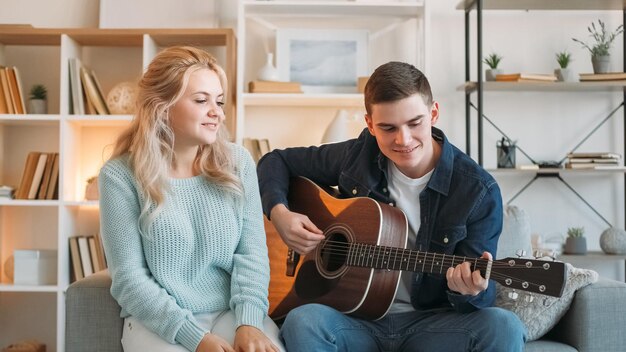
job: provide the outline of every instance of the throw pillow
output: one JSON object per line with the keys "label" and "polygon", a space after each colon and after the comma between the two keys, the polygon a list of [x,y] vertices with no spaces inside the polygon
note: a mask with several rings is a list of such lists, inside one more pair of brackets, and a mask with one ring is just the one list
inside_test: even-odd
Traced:
{"label": "throw pillow", "polygon": [[503,228],[499,238],[496,259],[499,259],[507,257],[515,257],[518,250],[524,250],[527,254],[525,255],[531,255],[531,233],[530,222],[527,215],[524,210],[515,206],[508,206],[504,208],[503,224]]}
{"label": "throw pillow", "polygon": [[[596,271],[585,269],[576,268],[566,262],[566,267],[567,275],[562,296],[559,298],[516,290],[513,294],[513,289],[497,284],[496,306],[510,310],[516,313],[527,329],[528,334],[527,336],[529,342],[540,338],[553,328],[566,313],[573,299],[576,290],[588,285],[597,281],[598,275]],[[510,294],[515,295],[515,292],[519,296],[515,299],[510,298]]]}

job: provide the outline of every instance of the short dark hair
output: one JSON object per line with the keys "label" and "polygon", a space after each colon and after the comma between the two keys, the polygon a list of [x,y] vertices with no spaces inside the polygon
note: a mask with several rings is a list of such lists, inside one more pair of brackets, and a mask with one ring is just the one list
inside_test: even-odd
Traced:
{"label": "short dark hair", "polygon": [[364,90],[364,102],[367,113],[371,115],[371,105],[379,103],[397,101],[418,93],[422,96],[426,104],[430,105],[433,101],[432,91],[428,80],[424,74],[414,66],[410,64],[402,62],[392,61],[378,67],[373,73],[368,80]]}

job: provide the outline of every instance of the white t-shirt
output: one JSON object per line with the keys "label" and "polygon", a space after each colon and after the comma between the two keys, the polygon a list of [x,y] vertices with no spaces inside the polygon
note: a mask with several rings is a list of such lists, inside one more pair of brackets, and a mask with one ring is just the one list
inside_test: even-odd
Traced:
{"label": "white t-shirt", "polygon": [[[390,197],[396,201],[396,207],[404,211],[407,217],[409,228],[407,248],[414,248],[416,241],[416,237],[421,223],[420,216],[420,208],[419,195],[425,188],[432,175],[433,169],[421,177],[416,179],[410,178],[405,175],[397,168],[393,162],[389,162],[388,171],[389,176],[388,187],[390,193]],[[402,271],[401,276],[401,280],[393,303],[390,308],[389,313],[398,313],[414,311],[410,297],[410,291],[412,283],[413,272]]]}

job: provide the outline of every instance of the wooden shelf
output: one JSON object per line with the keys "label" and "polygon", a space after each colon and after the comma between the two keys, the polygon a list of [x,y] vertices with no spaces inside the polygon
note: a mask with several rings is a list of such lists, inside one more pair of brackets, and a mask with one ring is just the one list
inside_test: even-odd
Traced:
{"label": "wooden shelf", "polygon": [[6,114],[2,114],[0,117],[0,125],[9,126],[38,126],[53,125],[57,125],[61,119],[60,115],[30,115],[28,114],[24,115]]}
{"label": "wooden shelf", "polygon": [[15,206],[26,207],[24,206],[31,207],[46,207],[57,206],[60,204],[58,200],[26,200],[6,199],[0,198],[0,206]]}
{"label": "wooden shelf", "polygon": [[4,284],[0,284],[0,292],[46,292],[55,293],[59,291],[59,287],[55,285],[24,285]]}
{"label": "wooden shelf", "polygon": [[280,16],[287,15],[291,16],[296,15],[305,15],[309,16],[314,15],[351,16],[378,16],[405,17],[413,17],[424,12],[424,0],[418,0],[411,2],[400,2],[378,1],[364,2],[332,1],[244,1],[243,3],[249,15],[265,15]]}
{"label": "wooden shelf", "polygon": [[[623,10],[626,6],[626,1],[622,0],[483,0],[483,9],[488,10],[619,10]],[[470,9],[476,7],[476,0],[463,0],[457,5],[456,9]]]}
{"label": "wooden shelf", "polygon": [[[535,91],[570,92],[578,91],[583,92],[595,91],[604,92],[610,91],[621,92],[626,88],[626,80],[621,80],[617,81],[601,81],[579,82],[491,82],[483,82],[483,91]],[[477,82],[467,82],[456,89],[464,92],[471,93],[477,90]]]}
{"label": "wooden shelf", "polygon": [[496,175],[504,175],[527,174],[570,174],[593,173],[626,173],[626,167],[618,167],[620,168],[600,169],[579,169],[557,168],[524,169],[512,168],[507,168],[485,169],[490,173]]}
{"label": "wooden shelf", "polygon": [[319,107],[345,107],[364,108],[363,94],[291,94],[269,93],[243,93],[243,102],[245,106],[296,106]]}

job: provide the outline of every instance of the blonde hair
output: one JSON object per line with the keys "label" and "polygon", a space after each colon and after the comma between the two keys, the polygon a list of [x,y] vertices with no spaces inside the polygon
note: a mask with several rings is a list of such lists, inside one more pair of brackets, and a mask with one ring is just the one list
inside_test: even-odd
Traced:
{"label": "blonde hair", "polygon": [[[190,46],[176,46],[167,48],[156,55],[141,78],[136,102],[137,112],[129,127],[118,137],[112,154],[112,158],[127,154],[142,197],[145,201],[139,219],[140,227],[143,234],[147,232],[155,217],[163,206],[165,192],[170,190],[167,182],[170,169],[175,157],[174,150],[174,134],[170,126],[169,109],[180,99],[186,88],[191,74],[200,69],[208,69],[216,73],[226,97],[227,81],[224,71],[217,63],[214,57],[205,51]],[[195,162],[200,174],[226,191],[238,197],[243,193],[241,182],[236,174],[235,163],[232,159],[228,142],[228,134],[225,128],[219,128],[215,143],[199,147]]]}

